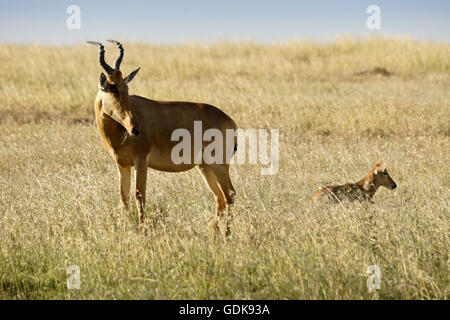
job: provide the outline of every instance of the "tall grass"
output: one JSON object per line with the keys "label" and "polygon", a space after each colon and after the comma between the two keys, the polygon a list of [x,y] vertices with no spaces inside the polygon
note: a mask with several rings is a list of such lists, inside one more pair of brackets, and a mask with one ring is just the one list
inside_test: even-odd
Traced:
{"label": "tall grass", "polygon": [[[280,128],[280,172],[273,176],[261,176],[257,165],[234,165],[230,173],[238,194],[230,242],[215,241],[211,225],[215,203],[196,170],[177,174],[149,171],[145,233],[137,233],[137,210],[128,213],[119,209],[118,180],[114,162],[103,147],[93,121],[93,101],[97,91],[100,69],[95,48],[87,45],[64,47],[1,45],[0,50],[0,245],[0,298],[126,299],[227,298],[322,299],[447,299],[449,291],[449,217],[450,83],[450,45],[443,43],[421,43],[406,39],[369,38],[365,39],[342,38],[327,44],[303,41],[266,45],[251,43],[219,43],[211,45],[154,46],[143,44],[125,44],[124,73],[141,65],[141,71],[130,85],[130,92],[160,100],[189,100],[214,104],[231,116],[241,128]],[[379,160],[384,160],[399,187],[394,191],[383,189],[376,194],[373,205],[355,203],[341,206],[316,206],[309,203],[309,196],[323,184],[357,181]],[[381,289],[368,292],[366,268],[375,264],[381,268]],[[81,290],[68,290],[66,268],[71,265],[81,266]],[[113,61],[117,51],[107,46],[107,61]],[[377,71],[386,68],[390,77]]]}

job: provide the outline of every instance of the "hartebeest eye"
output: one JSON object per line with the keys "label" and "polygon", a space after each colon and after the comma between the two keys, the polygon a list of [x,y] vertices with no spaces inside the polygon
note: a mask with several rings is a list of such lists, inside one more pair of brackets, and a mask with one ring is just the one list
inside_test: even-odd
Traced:
{"label": "hartebeest eye", "polygon": [[118,90],[116,86],[117,85],[109,84],[107,88],[107,91],[114,93],[118,93]]}

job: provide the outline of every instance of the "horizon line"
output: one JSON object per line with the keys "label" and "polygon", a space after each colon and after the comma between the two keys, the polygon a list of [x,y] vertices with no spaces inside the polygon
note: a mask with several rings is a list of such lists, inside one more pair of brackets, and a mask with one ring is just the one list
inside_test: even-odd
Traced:
{"label": "horizon line", "polygon": [[[408,34],[386,35],[377,35],[373,34],[365,35],[355,35],[342,33],[326,39],[311,37],[302,37],[294,36],[287,38],[283,38],[272,40],[263,41],[249,38],[220,39],[208,40],[183,40],[175,42],[166,42],[136,39],[121,37],[114,39],[121,42],[136,45],[164,46],[171,47],[179,46],[200,45],[236,44],[251,44],[263,46],[283,45],[292,43],[307,42],[318,44],[320,45],[331,44],[341,40],[349,39],[357,41],[365,41],[377,39],[387,40],[412,41],[417,43],[438,44],[450,44],[450,41],[442,40],[416,38]],[[86,41],[93,40],[89,39],[67,43],[35,42],[31,41],[23,42],[6,41],[4,42],[0,41],[0,46],[33,46],[56,47],[74,47],[84,45]],[[94,39],[95,41],[106,42],[107,38],[103,39]]]}

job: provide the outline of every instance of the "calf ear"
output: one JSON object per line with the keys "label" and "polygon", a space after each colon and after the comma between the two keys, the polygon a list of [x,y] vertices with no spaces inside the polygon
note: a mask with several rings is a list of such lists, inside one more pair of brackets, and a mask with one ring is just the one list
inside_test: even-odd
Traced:
{"label": "calf ear", "polygon": [[105,74],[102,72],[100,76],[100,87],[102,90],[106,90],[108,84],[107,81]]}
{"label": "calf ear", "polygon": [[140,67],[130,73],[129,75],[124,78],[125,83],[128,83],[133,79],[140,69]]}

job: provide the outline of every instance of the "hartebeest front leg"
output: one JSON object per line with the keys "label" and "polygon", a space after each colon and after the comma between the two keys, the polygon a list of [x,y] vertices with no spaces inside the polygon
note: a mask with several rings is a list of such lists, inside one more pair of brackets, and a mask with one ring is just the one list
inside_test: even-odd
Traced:
{"label": "hartebeest front leg", "polygon": [[143,223],[144,215],[145,204],[146,192],[147,167],[148,166],[146,157],[139,157],[135,159],[134,163],[136,182],[136,201],[138,209],[139,225],[141,227]]}
{"label": "hartebeest front leg", "polygon": [[119,170],[120,186],[120,193],[121,201],[124,207],[128,210],[129,208],[130,186],[131,186],[131,167],[123,167],[118,164],[117,163],[118,172]]}

